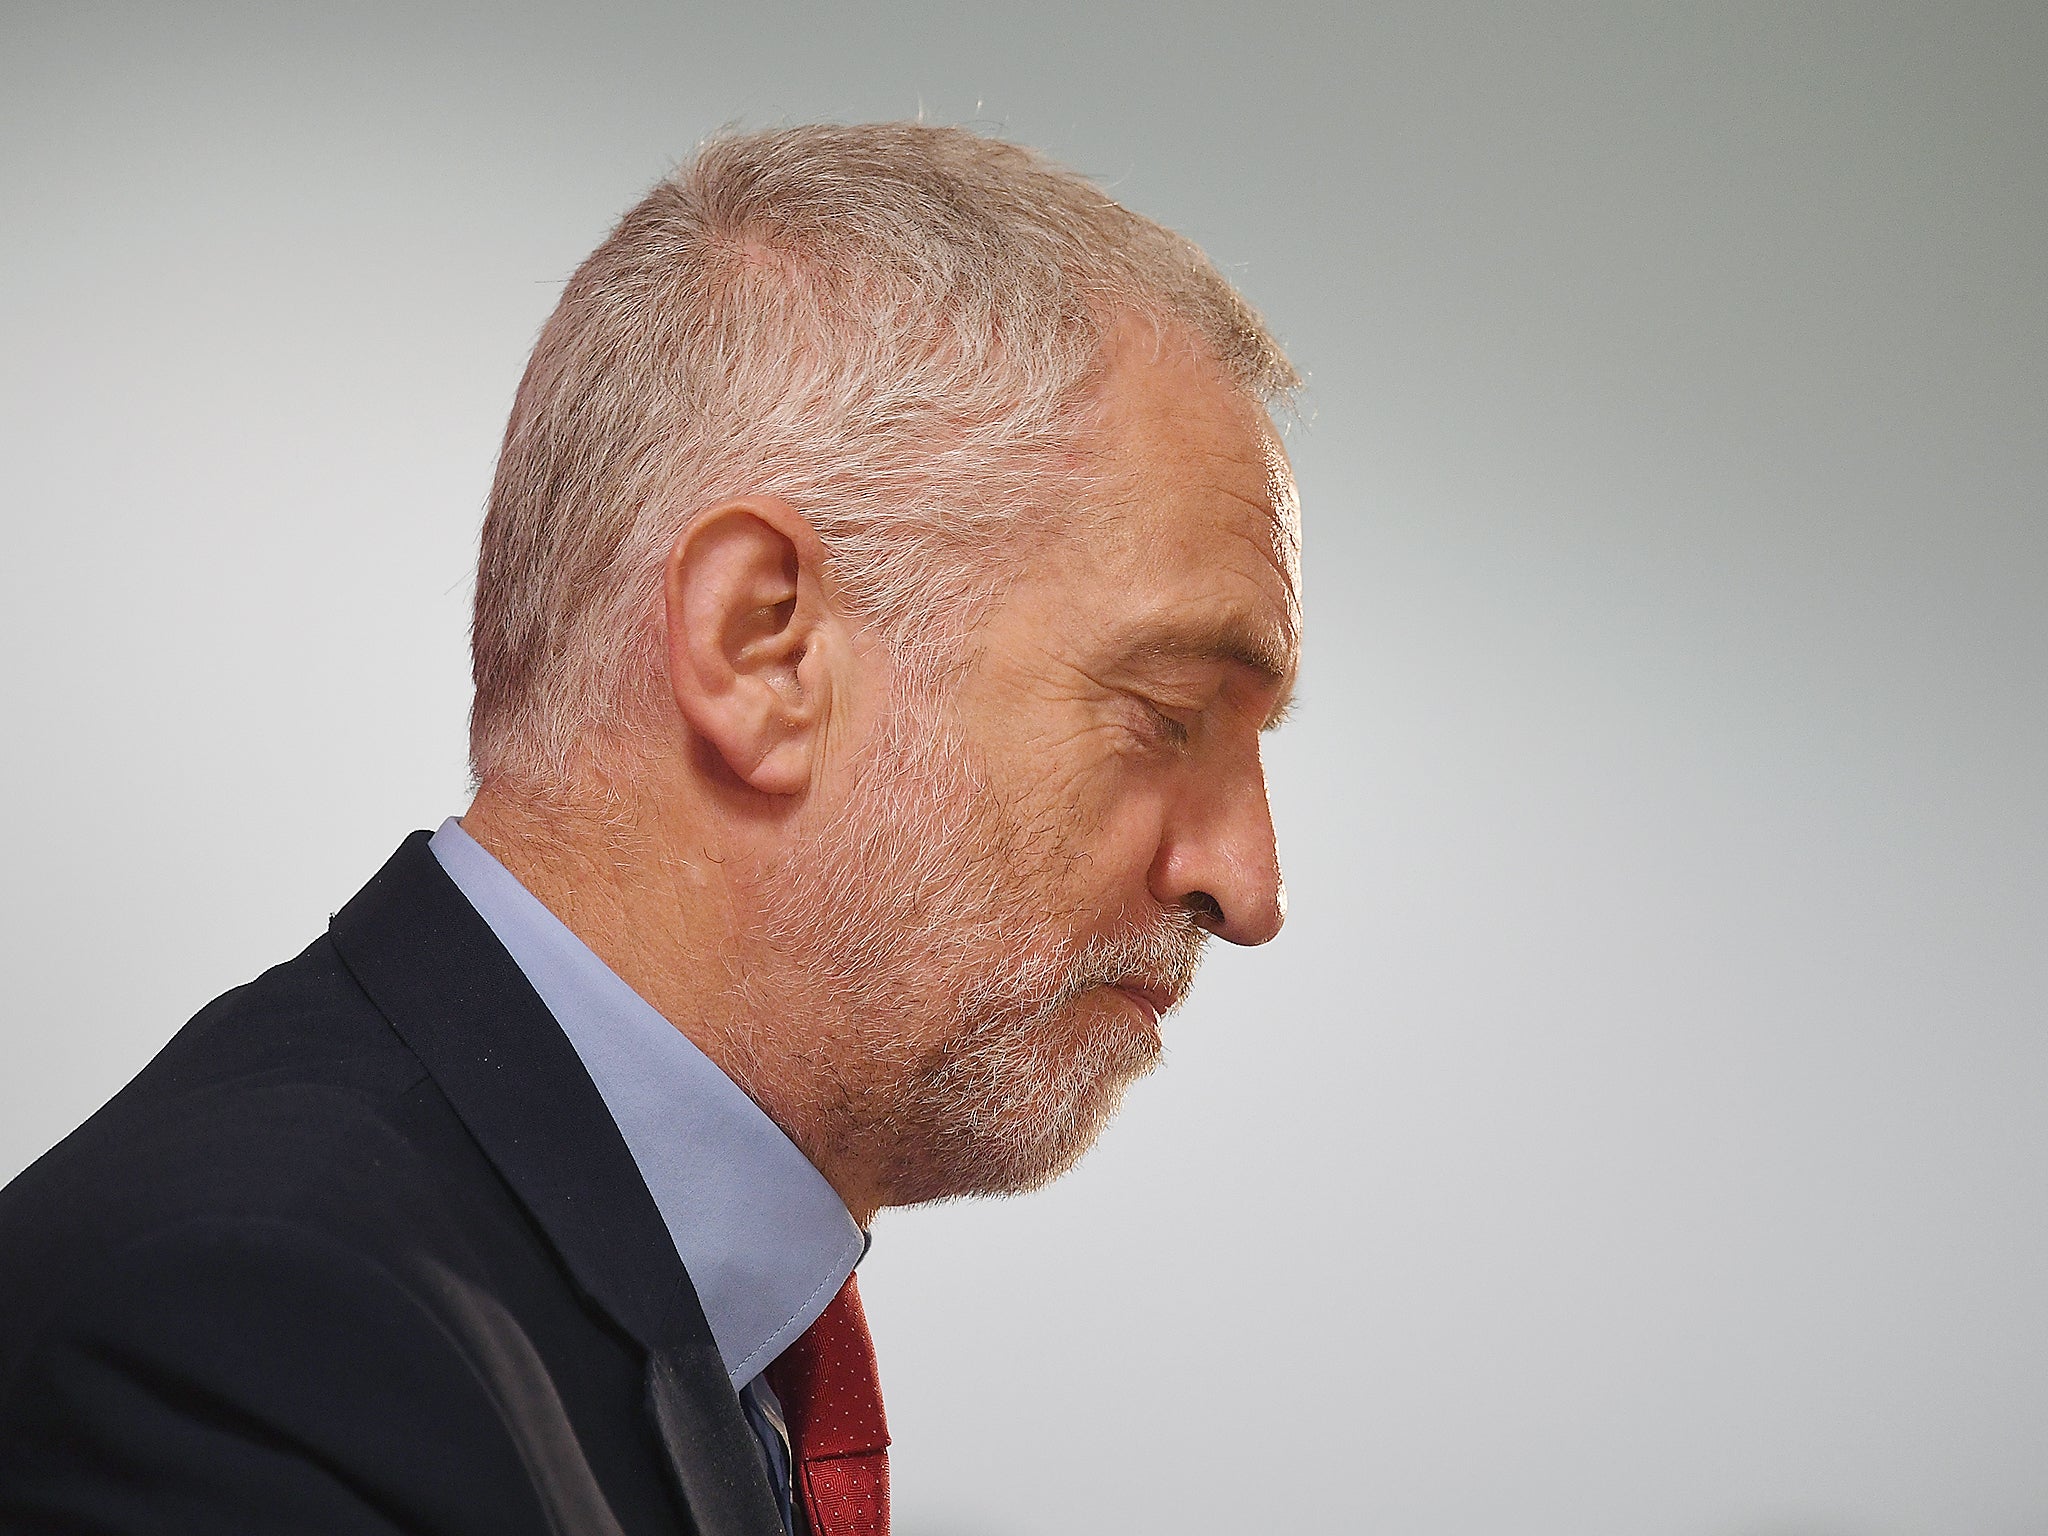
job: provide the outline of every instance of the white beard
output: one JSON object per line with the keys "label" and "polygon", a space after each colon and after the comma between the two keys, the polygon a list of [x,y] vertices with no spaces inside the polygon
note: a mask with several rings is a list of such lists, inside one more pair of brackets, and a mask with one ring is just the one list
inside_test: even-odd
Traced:
{"label": "white beard", "polygon": [[1075,909],[1073,829],[1048,811],[1033,819],[995,792],[967,749],[947,733],[935,703],[897,703],[848,802],[800,843],[762,882],[759,936],[778,963],[736,979],[749,1007],[783,1019],[812,1045],[806,1067],[830,1082],[820,1105],[816,1083],[801,1086],[824,1122],[797,1139],[811,1156],[854,1150],[881,1167],[890,1205],[1035,1189],[1071,1166],[1096,1141],[1129,1084],[1157,1064],[1157,1034],[1126,1005],[1090,990],[1138,978],[1177,1001],[1188,990],[1206,935],[1185,912],[1157,915],[1149,927],[1081,938],[1101,917]]}

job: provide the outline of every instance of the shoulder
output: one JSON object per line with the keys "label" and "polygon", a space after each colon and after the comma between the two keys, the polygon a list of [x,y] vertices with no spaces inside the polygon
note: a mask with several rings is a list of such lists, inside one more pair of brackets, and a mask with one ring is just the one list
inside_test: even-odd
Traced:
{"label": "shoulder", "polygon": [[442,1223],[455,1186],[489,1177],[421,1065],[352,980],[324,938],[297,957],[203,1009],[131,1084],[0,1194],[0,1372],[42,1315],[69,1298],[94,1275],[169,1233],[217,1230],[221,1223],[269,1223],[377,1249]]}
{"label": "shoulder", "polygon": [[[0,1440],[22,1455],[0,1458],[0,1519],[46,1505],[109,1530],[209,1529],[239,1507],[275,1524],[386,1530],[367,1508],[404,1511],[404,1529],[538,1529],[526,1444],[508,1434],[501,1356],[519,1333],[494,1311],[493,1280],[512,1273],[551,1293],[546,1263],[523,1216],[428,1075],[323,941],[199,1013],[131,1085],[0,1195]],[[180,1524],[179,1499],[189,1493],[192,1519]],[[123,1488],[148,1492],[130,1509]]]}

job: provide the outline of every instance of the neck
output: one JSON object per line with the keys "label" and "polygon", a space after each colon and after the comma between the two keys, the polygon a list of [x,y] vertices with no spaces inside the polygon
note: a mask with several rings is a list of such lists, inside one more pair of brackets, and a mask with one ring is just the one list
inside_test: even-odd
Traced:
{"label": "neck", "polygon": [[759,852],[724,833],[711,806],[692,807],[657,782],[632,789],[543,798],[485,785],[461,820],[463,828],[607,965],[741,1087],[825,1175],[860,1226],[867,1227],[884,1200],[873,1160],[852,1153],[835,1111],[847,1096],[836,1090],[828,1042],[805,1029],[810,1009],[777,1004],[760,980],[778,977],[790,988],[801,984],[773,954],[757,953],[745,888]]}

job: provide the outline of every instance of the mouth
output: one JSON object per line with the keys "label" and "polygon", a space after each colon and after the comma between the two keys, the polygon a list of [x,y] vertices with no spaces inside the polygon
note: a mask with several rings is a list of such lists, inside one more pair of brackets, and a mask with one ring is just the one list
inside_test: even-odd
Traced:
{"label": "mouth", "polygon": [[1173,1007],[1175,1000],[1166,989],[1134,981],[1112,984],[1110,989],[1128,1000],[1136,1007],[1155,1034],[1159,1032],[1162,1018]]}

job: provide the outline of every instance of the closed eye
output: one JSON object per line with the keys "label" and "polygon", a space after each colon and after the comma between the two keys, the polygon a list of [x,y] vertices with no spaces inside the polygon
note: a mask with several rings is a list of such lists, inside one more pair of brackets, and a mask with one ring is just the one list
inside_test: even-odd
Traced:
{"label": "closed eye", "polygon": [[1151,734],[1160,741],[1177,749],[1186,747],[1192,741],[1193,727],[1188,721],[1149,699],[1134,695],[1146,718]]}

